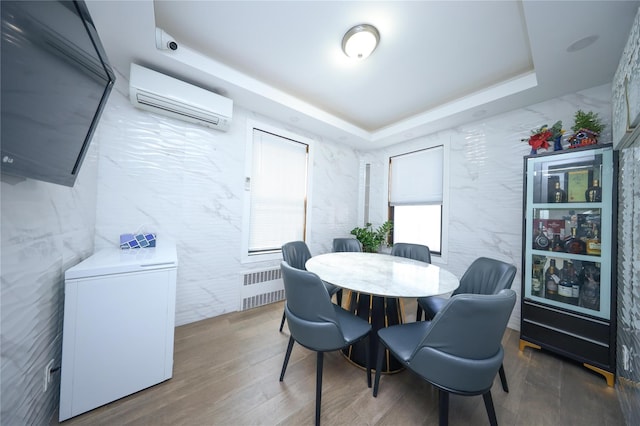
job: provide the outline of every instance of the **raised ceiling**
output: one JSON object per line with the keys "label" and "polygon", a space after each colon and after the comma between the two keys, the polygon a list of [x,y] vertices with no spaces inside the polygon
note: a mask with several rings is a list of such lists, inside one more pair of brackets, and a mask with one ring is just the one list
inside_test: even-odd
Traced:
{"label": "raised ceiling", "polygon": [[[144,1],[128,2],[89,1],[89,8],[113,66],[127,79],[129,62],[139,63],[228,96],[238,105],[360,149],[374,149],[569,93],[611,82],[639,3],[635,1],[415,1],[411,2],[269,1]],[[367,60],[351,61],[341,51],[341,38],[350,27],[365,22],[377,27],[381,36],[380,45]],[[178,42],[178,51],[158,50],[155,46],[155,27],[162,28]],[[572,51],[571,45],[590,36],[594,42],[583,49]]]}

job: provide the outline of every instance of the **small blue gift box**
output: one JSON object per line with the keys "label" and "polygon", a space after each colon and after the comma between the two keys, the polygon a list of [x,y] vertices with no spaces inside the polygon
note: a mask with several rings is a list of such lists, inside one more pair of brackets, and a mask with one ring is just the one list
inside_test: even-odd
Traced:
{"label": "small blue gift box", "polygon": [[144,234],[120,234],[120,249],[130,249],[141,248],[156,247],[156,233],[146,233]]}

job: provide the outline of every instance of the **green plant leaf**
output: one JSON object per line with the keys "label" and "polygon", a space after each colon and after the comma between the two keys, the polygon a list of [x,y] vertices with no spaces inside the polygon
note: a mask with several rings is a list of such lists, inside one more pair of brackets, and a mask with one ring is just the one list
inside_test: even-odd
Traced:
{"label": "green plant leaf", "polygon": [[386,244],[389,231],[392,229],[393,225],[391,221],[387,221],[374,230],[371,223],[366,223],[364,227],[357,227],[351,230],[351,234],[355,236],[361,243],[365,252],[377,252],[380,246],[384,243]]}
{"label": "green plant leaf", "polygon": [[587,129],[599,134],[601,133],[605,126],[600,119],[599,114],[592,111],[586,112],[579,110],[575,113],[574,120],[574,124],[572,127],[573,132],[576,133],[581,129]]}

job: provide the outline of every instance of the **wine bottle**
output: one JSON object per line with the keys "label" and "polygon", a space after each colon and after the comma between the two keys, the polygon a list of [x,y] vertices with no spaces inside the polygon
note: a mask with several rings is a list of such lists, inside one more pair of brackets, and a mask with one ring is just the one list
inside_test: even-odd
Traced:
{"label": "wine bottle", "polygon": [[549,195],[548,200],[549,203],[563,203],[567,202],[567,195],[565,191],[560,187],[560,182],[555,182],[555,187],[551,192]]}
{"label": "wine bottle", "polygon": [[560,279],[558,283],[558,299],[556,300],[566,303],[571,303],[572,295],[572,286],[568,278],[568,271],[566,267],[561,270],[559,275]]}
{"label": "wine bottle", "polygon": [[582,282],[579,302],[580,306],[594,310],[599,311],[600,307],[600,273],[599,268],[594,265],[596,264],[587,263],[583,268],[581,272],[581,280]]}
{"label": "wine bottle", "polygon": [[556,263],[555,259],[550,259],[550,264],[545,273],[545,298],[552,300],[557,300],[558,296],[558,284],[560,280],[559,275],[559,271],[556,267]]}
{"label": "wine bottle", "polygon": [[548,250],[550,242],[544,231],[542,221],[538,222],[539,227],[534,240],[534,249],[541,250]]}
{"label": "wine bottle", "polygon": [[534,296],[543,296],[543,287],[542,283],[543,279],[542,272],[542,268],[543,266],[537,256],[534,256],[533,266],[532,271],[532,275],[531,294]]}
{"label": "wine bottle", "polygon": [[594,223],[592,226],[592,230],[591,235],[586,241],[586,253],[590,255],[595,255],[599,256],[601,253],[601,242],[598,233],[597,225]]}
{"label": "wine bottle", "polygon": [[560,234],[554,234],[552,242],[552,251],[559,252],[564,252],[564,245],[560,237]]}
{"label": "wine bottle", "polygon": [[573,305],[578,305],[579,303],[580,289],[581,285],[576,272],[573,262],[567,260],[567,267],[566,265],[567,273],[567,278],[572,289],[571,295],[569,303]]}
{"label": "wine bottle", "polygon": [[576,228],[572,226],[571,231],[571,235],[565,240],[564,245],[565,252],[575,254],[586,254],[586,246],[585,242],[580,239],[576,237]]}
{"label": "wine bottle", "polygon": [[585,192],[585,200],[588,202],[601,202],[602,200],[602,191],[600,185],[599,187],[599,182],[596,178],[595,180],[594,178],[592,186],[589,187]]}

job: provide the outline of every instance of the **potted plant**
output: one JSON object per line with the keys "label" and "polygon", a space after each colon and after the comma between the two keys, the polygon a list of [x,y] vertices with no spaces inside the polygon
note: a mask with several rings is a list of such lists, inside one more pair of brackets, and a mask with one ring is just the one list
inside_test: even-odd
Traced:
{"label": "potted plant", "polygon": [[387,221],[374,230],[371,223],[366,223],[364,227],[355,227],[350,233],[355,236],[362,245],[364,251],[373,253],[377,252],[382,244],[388,245],[387,240],[389,231],[391,230],[393,226],[391,221]]}
{"label": "potted plant", "polygon": [[574,120],[574,124],[572,127],[574,134],[569,140],[570,144],[570,148],[573,148],[595,144],[597,143],[597,138],[605,126],[600,119],[599,114],[592,111],[586,112],[579,110],[575,113]]}

